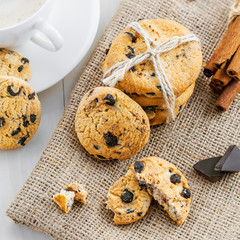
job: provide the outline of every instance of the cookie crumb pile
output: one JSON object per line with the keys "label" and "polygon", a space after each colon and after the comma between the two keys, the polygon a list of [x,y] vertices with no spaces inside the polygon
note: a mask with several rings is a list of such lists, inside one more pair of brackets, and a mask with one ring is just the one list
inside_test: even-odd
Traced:
{"label": "cookie crumb pile", "polygon": [[71,209],[74,203],[74,201],[78,201],[84,204],[86,204],[86,200],[85,199],[87,195],[87,191],[85,190],[83,185],[82,185],[78,183],[74,182],[72,183],[60,191],[61,192],[53,196],[53,199],[56,204],[66,213],[68,213]]}
{"label": "cookie crumb pile", "polygon": [[[149,118],[151,125],[157,125],[167,122],[167,116],[168,108],[164,99],[163,92],[163,87],[160,83],[155,69],[151,60],[146,60],[132,67],[126,71],[123,79],[119,79],[115,87],[121,90],[127,94],[142,106]],[[161,65],[172,88],[176,99],[174,113],[176,115],[182,111],[193,92],[196,80],[200,71],[202,63],[202,56],[199,42],[195,41],[191,41],[181,45],[172,50],[161,54]],[[127,28],[120,32],[111,45],[107,48],[105,61],[102,64],[103,73],[105,73],[112,67],[119,64],[127,59],[131,59],[147,51],[147,46],[143,37],[137,32],[131,28]],[[190,34],[189,30],[180,24],[174,21],[165,19],[153,19],[151,20],[143,20],[139,21],[140,25],[153,40],[158,44],[162,44],[172,38],[177,36],[181,37]]]}

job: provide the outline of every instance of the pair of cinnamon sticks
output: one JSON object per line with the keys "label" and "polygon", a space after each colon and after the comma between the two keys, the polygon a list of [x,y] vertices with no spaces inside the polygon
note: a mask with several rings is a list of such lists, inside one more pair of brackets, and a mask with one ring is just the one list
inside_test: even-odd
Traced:
{"label": "pair of cinnamon sticks", "polygon": [[230,25],[226,33],[206,66],[204,70],[204,74],[208,77],[212,77],[210,84],[210,86],[215,92],[220,94],[220,95],[215,105],[221,111],[226,111],[240,90],[240,16],[238,16]]}

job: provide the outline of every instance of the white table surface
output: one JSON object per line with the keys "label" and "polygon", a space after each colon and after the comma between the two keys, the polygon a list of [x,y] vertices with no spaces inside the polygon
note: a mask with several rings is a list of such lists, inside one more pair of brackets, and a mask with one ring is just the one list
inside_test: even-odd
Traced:
{"label": "white table surface", "polygon": [[85,57],[72,72],[67,75],[64,79],[54,86],[47,90],[39,94],[39,96],[42,106],[42,117],[40,127],[33,139],[24,147],[16,150],[0,150],[0,187],[1,191],[0,202],[0,240],[45,240],[50,238],[42,234],[25,227],[14,224],[12,220],[6,216],[5,212],[11,202],[19,191],[38,161],[43,151],[47,145],[59,121],[65,106],[68,101],[71,91],[98,40],[117,9],[121,0],[100,0],[101,12],[99,27],[94,43],[88,53]]}

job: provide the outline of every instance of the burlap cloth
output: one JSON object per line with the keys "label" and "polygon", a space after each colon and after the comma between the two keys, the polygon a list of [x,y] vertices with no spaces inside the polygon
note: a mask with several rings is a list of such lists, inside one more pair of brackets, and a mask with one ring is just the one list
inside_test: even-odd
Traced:
{"label": "burlap cloth", "polygon": [[[176,121],[165,126],[159,126],[151,128],[151,136],[147,146],[131,159],[126,161],[99,161],[89,156],[80,144],[74,131],[74,118],[80,100],[84,93],[90,88],[101,85],[101,63],[104,59],[105,49],[114,38],[129,22],[144,18],[168,18],[176,20],[190,29],[199,36],[202,42],[204,61],[208,60],[227,27],[228,8],[233,1],[227,0],[123,0],[118,11],[109,25],[75,87],[71,95],[70,101],[52,138],[36,167],[7,211],[7,215],[11,217],[16,223],[22,224],[49,235],[57,239],[151,239],[177,240],[181,239],[234,240],[240,239],[240,178],[239,174],[228,175],[219,182],[213,184],[197,174],[193,169],[193,164],[202,159],[223,154],[230,144],[240,145],[239,138],[240,132],[239,95],[234,101],[229,110],[223,114],[218,113],[213,107],[217,97],[213,94],[208,85],[208,80],[201,74],[198,80],[194,94],[184,111],[177,117]],[[152,204],[146,216],[138,222],[125,226],[116,226],[112,220],[114,214],[109,210],[105,209],[104,205],[109,187],[126,172],[131,163],[135,160],[150,155],[160,156],[176,165],[186,176],[192,189],[193,201],[188,220],[181,226],[177,226],[168,216],[156,202]],[[89,192],[87,205],[76,204],[68,214],[64,214],[52,200],[52,196],[68,183],[79,179]]]}

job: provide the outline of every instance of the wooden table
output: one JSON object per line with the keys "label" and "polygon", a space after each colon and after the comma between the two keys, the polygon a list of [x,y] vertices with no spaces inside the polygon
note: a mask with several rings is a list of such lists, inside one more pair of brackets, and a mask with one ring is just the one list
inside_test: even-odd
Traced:
{"label": "wooden table", "polygon": [[72,89],[98,40],[117,9],[121,0],[100,0],[101,10],[100,22],[97,34],[94,42],[86,57],[80,62],[76,68],[57,84],[49,89],[39,94],[39,96],[42,106],[42,117],[40,127],[33,139],[23,148],[12,150],[0,150],[0,187],[1,191],[0,204],[0,239],[5,240],[37,240],[50,239],[50,238],[40,233],[34,231],[25,227],[14,224],[12,220],[5,215],[6,210],[11,202],[19,191],[38,161],[43,151],[47,145],[57,125],[64,110],[64,108],[68,101]]}

